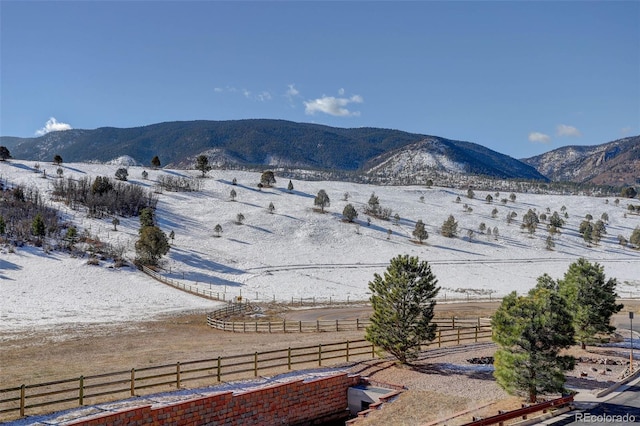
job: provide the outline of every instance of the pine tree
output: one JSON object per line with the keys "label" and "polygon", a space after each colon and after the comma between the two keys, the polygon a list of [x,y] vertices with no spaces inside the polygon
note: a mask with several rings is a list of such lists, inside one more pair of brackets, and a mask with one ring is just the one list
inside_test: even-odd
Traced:
{"label": "pine tree", "polygon": [[203,154],[204,155],[200,155],[196,158],[196,162],[195,169],[201,171],[202,175],[202,177],[205,177],[206,173],[210,171],[212,168],[209,164],[209,160],[207,156]]}
{"label": "pine tree", "polygon": [[139,218],[141,229],[145,227],[152,226],[156,225],[155,224],[155,216],[154,211],[152,208],[148,207],[143,209],[140,212]]}
{"label": "pine tree", "polygon": [[56,154],[53,159],[53,164],[58,166],[62,164],[63,162],[63,158],[58,154]]}
{"label": "pine tree", "polygon": [[636,248],[640,249],[640,226],[637,226],[632,233],[629,239],[629,242],[635,246]]}
{"label": "pine tree", "polygon": [[293,185],[291,180],[290,179],[288,185],[287,189],[290,193],[291,192],[294,190],[294,185]]}
{"label": "pine tree", "polygon": [[136,263],[144,265],[149,265],[153,266],[158,264],[159,259],[169,251],[170,247],[169,243],[165,234],[160,228],[154,225],[155,226],[143,226],[140,230],[140,239],[135,243],[136,255]]}
{"label": "pine tree", "polygon": [[4,161],[11,158],[10,152],[8,148],[5,146],[0,146],[0,161]]}
{"label": "pine tree", "polygon": [[563,279],[558,281],[559,293],[565,300],[573,317],[572,321],[576,337],[584,350],[588,341],[598,333],[609,333],[616,329],[610,325],[611,316],[622,309],[624,305],[616,303],[617,294],[615,290],[618,282],[615,278],[606,279],[603,267],[597,263],[593,264],[581,257],[577,262],[571,264]]}
{"label": "pine tree", "polygon": [[379,212],[380,208],[379,198],[374,194],[376,193],[372,193],[368,201],[368,203],[366,213],[370,215],[377,216]]}
{"label": "pine tree", "polygon": [[159,157],[157,155],[152,158],[151,163],[152,167],[156,169],[159,168],[160,168],[161,164]]}
{"label": "pine tree", "polygon": [[449,215],[448,219],[444,222],[441,228],[441,234],[446,237],[451,238],[455,237],[457,235],[458,229],[457,230],[458,224],[453,215]]}
{"label": "pine tree", "polygon": [[324,213],[325,206],[326,207],[330,205],[330,201],[329,197],[325,191],[325,190],[321,189],[318,193],[314,200],[314,205],[320,207],[322,212]]}
{"label": "pine tree", "polygon": [[413,236],[417,238],[421,245],[424,240],[428,239],[428,233],[422,220],[418,220],[416,223],[415,228],[412,234]]}
{"label": "pine tree", "polygon": [[261,176],[261,178],[260,182],[263,186],[264,187],[271,187],[274,183],[275,185],[276,181],[275,176],[273,171],[264,171]]}
{"label": "pine tree", "polygon": [[539,223],[539,219],[536,213],[530,208],[523,217],[522,228],[525,228],[531,236],[535,232]]}
{"label": "pine tree", "polygon": [[352,204],[347,204],[344,208],[342,213],[344,218],[345,219],[349,222],[351,223],[352,222],[357,218],[358,214],[356,210]]}
{"label": "pine tree", "polygon": [[214,228],[214,232],[216,233],[216,237],[220,237],[220,236],[223,231],[223,230],[220,224],[217,224]]}
{"label": "pine tree", "polygon": [[501,387],[511,394],[527,396],[530,403],[536,402],[538,394],[557,393],[564,391],[565,376],[564,372],[573,368],[575,361],[572,356],[559,356],[560,351],[574,344],[574,332],[571,323],[571,315],[564,299],[551,289],[545,288],[546,282],[540,277],[538,286],[530,291],[527,296],[517,296],[516,291],[504,298],[501,305],[492,318],[493,339],[500,347],[495,353],[494,376]]}
{"label": "pine tree", "polygon": [[433,340],[436,334],[436,324],[431,323],[434,313],[435,299],[440,289],[428,263],[407,255],[400,255],[392,259],[383,276],[375,273],[373,281],[369,282],[369,288],[372,294],[370,299],[373,309],[371,324],[367,327],[365,338],[375,345],[392,354],[403,364],[416,359],[420,351],[421,346]]}
{"label": "pine tree", "polygon": [[128,172],[126,168],[118,168],[115,173],[115,174],[116,179],[123,181],[127,181],[128,177]]}
{"label": "pine tree", "polygon": [[46,234],[46,225],[42,216],[39,212],[32,221],[31,231],[34,236],[38,237],[39,242]]}

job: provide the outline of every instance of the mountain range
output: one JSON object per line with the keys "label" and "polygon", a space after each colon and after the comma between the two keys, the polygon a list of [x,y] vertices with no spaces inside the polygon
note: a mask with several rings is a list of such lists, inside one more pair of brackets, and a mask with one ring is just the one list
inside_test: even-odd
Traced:
{"label": "mountain range", "polygon": [[433,173],[447,173],[546,181],[551,180],[614,185],[634,184],[640,177],[640,135],[592,147],[565,147],[531,158],[518,160],[474,143],[380,128],[338,128],[315,124],[265,119],[168,122],[133,128],[104,127],[93,130],[76,129],[56,132],[33,138],[0,137],[0,145],[8,147],[14,159],[49,161],[56,155],[61,155],[65,162],[107,162],[123,156],[132,157],[138,164],[148,164],[157,154],[163,167],[192,168],[198,155],[207,155],[211,164],[217,167],[275,167],[354,172],[397,179]]}

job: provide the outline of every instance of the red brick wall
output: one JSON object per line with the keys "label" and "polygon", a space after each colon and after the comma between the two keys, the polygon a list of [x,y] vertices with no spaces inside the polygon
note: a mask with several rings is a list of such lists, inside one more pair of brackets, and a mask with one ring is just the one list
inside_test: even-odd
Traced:
{"label": "red brick wall", "polygon": [[263,425],[294,425],[308,423],[320,418],[329,419],[347,415],[347,388],[359,383],[359,376],[348,376],[347,373],[306,382],[301,380],[269,386],[253,391],[234,395],[230,392],[195,399],[170,405],[153,408],[149,405],[79,421],[71,424],[77,426],[128,425],[162,425],[166,424],[192,426],[207,424],[222,424],[226,426]]}

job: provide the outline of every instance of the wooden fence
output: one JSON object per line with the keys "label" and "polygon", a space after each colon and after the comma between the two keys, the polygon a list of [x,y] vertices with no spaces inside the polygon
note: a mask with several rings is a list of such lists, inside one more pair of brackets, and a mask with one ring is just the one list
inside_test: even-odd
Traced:
{"label": "wooden fence", "polygon": [[[246,379],[268,374],[277,374],[286,371],[360,360],[376,357],[376,349],[371,343],[365,340],[343,342],[291,348],[261,352],[155,366],[151,366],[122,371],[84,376],[49,382],[17,386],[10,388],[0,389],[0,421],[30,414],[57,411],[74,407],[116,400],[138,395],[183,388],[187,383],[194,387],[208,386],[223,381]],[[492,336],[491,329],[487,326],[475,326],[446,330],[439,330],[432,345],[458,345],[463,343],[485,341]]]}
{"label": "wooden fence", "polygon": [[[225,331],[246,333],[251,332],[260,333],[325,332],[355,331],[364,330],[371,323],[370,319],[360,319],[346,320],[342,319],[330,320],[302,321],[283,320],[277,321],[228,321],[230,316],[239,314],[251,309],[251,305],[244,303],[235,303],[213,311],[207,315],[207,324],[214,328]],[[490,318],[461,318],[451,317],[449,318],[436,318],[432,321],[437,324],[439,330],[461,328],[490,326]]]}

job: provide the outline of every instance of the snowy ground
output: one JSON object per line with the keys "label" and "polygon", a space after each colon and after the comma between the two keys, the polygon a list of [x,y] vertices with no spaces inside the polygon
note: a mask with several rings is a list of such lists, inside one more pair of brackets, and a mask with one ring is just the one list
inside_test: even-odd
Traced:
{"label": "snowy ground", "polygon": [[[367,300],[369,282],[375,273],[382,273],[393,256],[406,253],[429,261],[442,289],[440,296],[464,298],[483,293],[497,298],[512,291],[527,292],[544,272],[560,279],[570,264],[581,256],[604,266],[606,276],[618,278],[618,295],[640,297],[640,252],[618,245],[617,234],[628,238],[640,221],[640,215],[625,215],[630,200],[622,199],[618,207],[611,199],[582,196],[518,194],[515,202],[504,205],[497,200],[508,197],[510,191],[501,192],[492,204],[485,203],[486,191],[476,191],[476,199],[467,199],[465,189],[410,187],[386,187],[339,182],[293,181],[294,191],[287,192],[288,179],[279,178],[275,187],[258,191],[259,173],[232,171],[211,171],[200,193],[160,193],[157,214],[159,225],[167,233],[176,232],[172,247],[165,259],[163,274],[173,279],[197,284],[214,292],[225,293],[227,300],[240,295],[247,299],[290,301],[303,299],[330,300]],[[0,253],[0,332],[22,331],[30,328],[94,322],[133,321],[180,310],[209,309],[216,303],[169,288],[130,268],[114,269],[105,261],[99,267],[87,265],[85,259],[73,259],[62,253],[45,254],[42,249],[22,248],[11,254],[5,247]],[[138,218],[121,219],[116,233],[109,219],[87,219],[84,214],[56,203],[70,221],[106,241],[126,246],[131,259],[139,225]],[[568,223],[556,239],[554,251],[547,250],[545,223],[532,238],[519,227],[527,209],[559,211],[564,205],[569,215]],[[0,178],[11,183],[39,187],[46,199],[50,192],[55,166],[41,165],[48,170],[46,179],[34,172],[33,162],[15,161],[0,164]],[[599,220],[603,212],[609,215],[608,233],[598,246],[588,247],[576,230],[587,213]],[[362,210],[373,191],[379,197],[381,206],[390,208],[402,218],[398,224],[373,218],[369,226]],[[64,178],[88,176],[114,176],[117,165],[64,164]],[[159,174],[198,176],[198,171],[148,170],[148,181],[142,178],[143,167],[129,167],[129,182],[151,189]],[[459,236],[452,239],[439,235],[438,230],[450,213],[459,221]],[[314,211],[314,197],[321,188],[327,192],[332,202],[324,214]],[[429,237],[425,244],[417,244],[411,235],[418,218],[425,222]],[[360,213],[355,225],[341,221],[345,204],[352,203]],[[480,223],[500,230],[497,238],[478,233]],[[514,210],[519,216],[508,226],[505,215]],[[241,226],[235,223],[238,212],[247,217]],[[213,230],[217,223],[224,228],[219,238]],[[232,188],[238,193],[235,202],[229,198]],[[473,240],[467,237],[468,228],[476,231]],[[266,209],[271,202],[276,207],[273,215]],[[462,212],[465,202],[474,212]],[[499,211],[495,219],[490,216],[494,207]],[[349,201],[342,200],[348,191]],[[237,178],[237,187],[230,183]]]}

